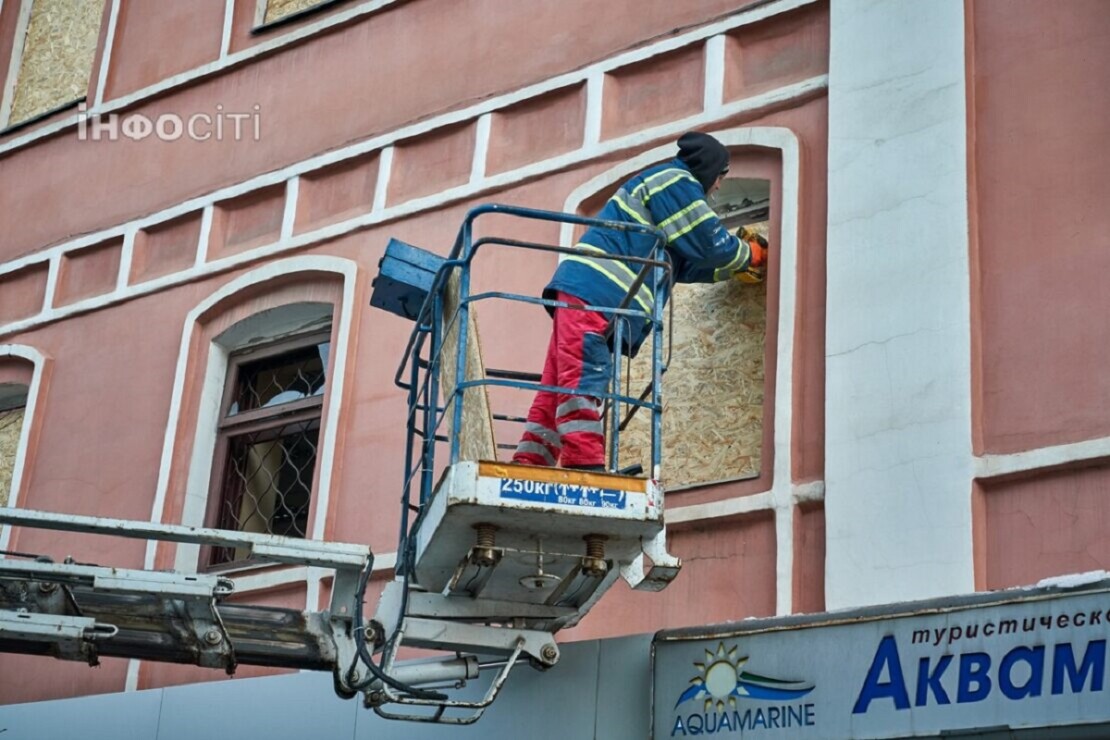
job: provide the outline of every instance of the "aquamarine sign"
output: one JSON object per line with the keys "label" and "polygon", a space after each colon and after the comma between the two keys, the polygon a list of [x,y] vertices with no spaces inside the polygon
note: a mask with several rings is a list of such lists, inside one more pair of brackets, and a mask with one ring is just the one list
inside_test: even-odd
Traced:
{"label": "aquamarine sign", "polygon": [[748,621],[729,626],[659,633],[653,644],[653,737],[660,738],[712,736],[726,738],[883,738],[925,736],[983,728],[1027,728],[1110,723],[1110,681],[1107,644],[1110,637],[1110,582],[1104,581],[1074,588],[1020,590],[825,615]]}

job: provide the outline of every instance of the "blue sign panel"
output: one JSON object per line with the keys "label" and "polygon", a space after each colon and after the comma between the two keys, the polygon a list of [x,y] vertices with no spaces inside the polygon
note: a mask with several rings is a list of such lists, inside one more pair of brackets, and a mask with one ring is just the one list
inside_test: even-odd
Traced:
{"label": "blue sign panel", "polygon": [[716,631],[705,629],[656,635],[654,653],[654,737],[658,739],[690,736],[821,738],[928,736],[985,727],[1029,728],[1110,722],[1110,581],[1071,591],[1015,591],[888,607],[886,614],[874,610],[814,616],[810,624],[793,617],[787,629],[773,629],[777,620],[726,625]]}
{"label": "blue sign panel", "polygon": [[556,504],[591,508],[624,510],[627,505],[627,491],[556,482],[547,482],[502,478],[499,483],[500,498],[528,501],[539,503]]}

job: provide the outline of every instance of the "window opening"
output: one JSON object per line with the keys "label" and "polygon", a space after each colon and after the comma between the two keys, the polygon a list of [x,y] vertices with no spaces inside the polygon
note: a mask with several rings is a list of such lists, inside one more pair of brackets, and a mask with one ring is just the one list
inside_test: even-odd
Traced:
{"label": "window opening", "polygon": [[[212,524],[217,528],[304,538],[308,530],[330,345],[327,332],[232,353],[219,425],[215,487],[216,508]],[[225,567],[246,562],[248,552],[227,548],[212,548],[208,561],[209,567]]]}

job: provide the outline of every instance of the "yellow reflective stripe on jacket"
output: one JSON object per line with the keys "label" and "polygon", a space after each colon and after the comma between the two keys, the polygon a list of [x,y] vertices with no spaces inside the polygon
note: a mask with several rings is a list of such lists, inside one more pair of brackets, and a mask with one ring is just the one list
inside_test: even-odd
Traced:
{"label": "yellow reflective stripe on jacket", "polygon": [[[633,197],[642,198],[645,203],[653,196],[682,180],[686,179],[696,182],[692,174],[679,168],[669,168],[644,179],[632,192]],[[670,178],[659,185],[652,187],[653,183],[665,178]]]}
{"label": "yellow reflective stripe on jacket", "polygon": [[695,228],[703,222],[716,216],[711,210],[709,212],[701,215],[678,231],[668,237],[668,242],[672,242]]}
{"label": "yellow reflective stripe on jacket", "polygon": [[738,239],[739,244],[738,245],[736,254],[732,260],[720,269],[729,270],[734,269],[736,265],[746,260],[744,258],[750,258],[750,247],[743,239]]}
{"label": "yellow reflective stripe on jacket", "polygon": [[635,198],[622,188],[613,197],[613,201],[617,204],[620,209],[643,225],[652,226],[650,214],[646,209],[643,202]]}
{"label": "yellow reflective stripe on jacket", "polygon": [[668,242],[672,242],[691,230],[704,221],[715,214],[708,204],[700,199],[662,222],[658,227],[666,234]]}
{"label": "yellow reflective stripe on jacket", "polygon": [[750,247],[743,239],[738,239],[739,242],[736,254],[732,260],[724,266],[716,269],[714,273],[714,281],[720,281],[728,278],[736,268],[736,266],[750,259]]}
{"label": "yellow reflective stripe on jacket", "polygon": [[[629,267],[617,258],[613,257],[605,258],[594,258],[584,255],[567,255],[564,260],[578,263],[591,267],[604,275],[626,292],[630,289],[637,276]],[[653,308],[654,296],[652,292],[645,284],[641,285],[635,296],[635,300],[646,311],[651,312]],[[578,243],[575,248],[584,249],[604,255],[609,254],[598,248],[584,243]],[[630,277],[624,278],[618,273],[627,273]]]}

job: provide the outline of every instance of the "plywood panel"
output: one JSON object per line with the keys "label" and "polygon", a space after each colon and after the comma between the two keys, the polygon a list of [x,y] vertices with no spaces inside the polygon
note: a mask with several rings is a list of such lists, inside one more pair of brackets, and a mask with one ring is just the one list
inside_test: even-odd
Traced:
{"label": "plywood panel", "polygon": [[24,417],[24,408],[19,408],[8,410],[0,411],[0,506],[6,506],[9,498],[11,482],[13,477],[15,459]]}
{"label": "plywood panel", "polygon": [[[496,460],[496,452],[489,398],[485,386],[464,391],[463,415],[460,433],[460,460]],[[471,304],[467,336],[465,379],[469,381],[484,377],[485,369],[480,350],[480,340],[476,308]],[[444,341],[441,368],[441,398],[448,399],[455,388],[456,363],[458,343],[458,328],[456,323],[448,332]],[[459,300],[459,277],[457,270],[449,280],[444,299],[444,326],[449,321],[457,309]],[[449,437],[451,436],[454,405],[448,407],[446,423]]]}
{"label": "plywood panel", "polygon": [[98,39],[104,0],[34,0],[23,48],[9,123],[24,121],[86,95]]}
{"label": "plywood panel", "polygon": [[[757,477],[760,472],[763,434],[764,346],[766,315],[766,286],[745,284],[732,280],[717,284],[677,285],[673,298],[673,341],[669,367],[663,379],[663,444],[662,481],[670,488]],[[650,415],[641,410],[620,437],[621,466],[641,463],[646,471],[650,471]],[[652,346],[649,339],[631,364],[629,394],[636,397],[649,384]],[[753,228],[766,236],[765,224]]]}
{"label": "plywood panel", "polygon": [[269,23],[274,21],[302,11],[317,5],[322,4],[326,0],[263,0],[266,4],[266,10],[264,18],[264,23]]}

